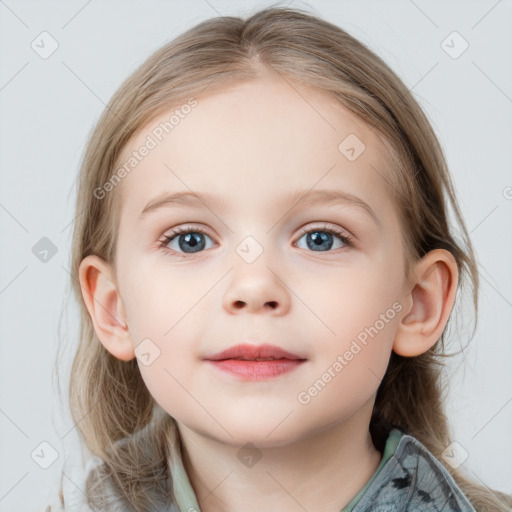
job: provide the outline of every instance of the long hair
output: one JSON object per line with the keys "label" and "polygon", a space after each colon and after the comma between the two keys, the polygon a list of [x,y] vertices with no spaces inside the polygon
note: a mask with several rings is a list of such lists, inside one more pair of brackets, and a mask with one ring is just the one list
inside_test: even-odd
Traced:
{"label": "long hair", "polygon": [[[115,252],[119,221],[118,188],[102,197],[96,192],[115,174],[123,148],[149,121],[177,106],[187,104],[193,96],[258,77],[255,62],[267,66],[288,80],[296,80],[329,94],[357,116],[385,142],[394,161],[387,183],[399,210],[405,246],[406,271],[429,251],[439,248],[448,250],[455,258],[459,273],[456,305],[462,300],[462,290],[471,285],[476,328],[478,312],[478,272],[472,245],[458,206],[442,148],[424,112],[402,81],[376,54],[341,28],[303,10],[274,6],[259,11],[246,18],[223,16],[201,22],[159,49],[129,76],[114,94],[90,135],[82,160],[78,182],[71,266],[72,286],[81,311],[80,341],[72,366],[69,392],[72,416],[88,449],[105,463],[88,476],[85,489],[89,505],[101,510],[109,510],[109,492],[125,504],[123,510],[141,512],[174,501],[169,469],[172,458],[181,456],[175,421],[160,408],[147,390],[135,360],[121,361],[110,354],[98,340],[84,302],[78,279],[80,262],[88,255],[95,254],[115,266]],[[426,352],[416,357],[403,357],[393,352],[385,375],[378,390],[370,425],[370,432],[376,446],[381,449],[391,425],[398,426],[422,442],[442,464],[442,452],[451,442],[450,428],[444,410],[443,359],[453,355],[445,352],[445,338],[452,319],[452,314],[440,339]],[[512,497],[471,481],[462,471],[445,464],[446,468],[478,511],[506,511],[505,504],[512,505]],[[460,232],[454,233],[449,224],[450,207]]]}

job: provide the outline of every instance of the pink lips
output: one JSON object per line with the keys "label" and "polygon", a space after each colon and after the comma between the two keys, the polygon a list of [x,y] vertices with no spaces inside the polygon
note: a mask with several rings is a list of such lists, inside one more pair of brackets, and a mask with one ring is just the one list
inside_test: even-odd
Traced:
{"label": "pink lips", "polygon": [[207,357],[206,359],[215,361],[219,360],[239,358],[244,359],[273,358],[274,359],[288,359],[292,360],[305,359],[297,355],[286,351],[276,346],[267,344],[260,345],[258,346],[246,344],[239,344],[223,351]]}
{"label": "pink lips", "polygon": [[306,359],[298,355],[286,351],[276,346],[266,344],[257,346],[246,344],[240,344],[208,357],[205,359],[219,369],[232,374],[244,380],[261,380],[279,376],[298,368]]}

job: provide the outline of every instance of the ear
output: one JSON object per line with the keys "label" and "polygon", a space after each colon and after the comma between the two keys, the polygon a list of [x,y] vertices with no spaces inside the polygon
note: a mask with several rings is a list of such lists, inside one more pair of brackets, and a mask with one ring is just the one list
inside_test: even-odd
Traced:
{"label": "ear", "polygon": [[133,359],[135,355],[134,347],[128,331],[125,312],[121,297],[117,288],[111,265],[101,258],[95,255],[90,255],[83,259],[79,268],[79,279],[83,297],[97,336],[106,349],[117,358],[126,361]]}
{"label": "ear", "polygon": [[[447,322],[455,301],[458,281],[458,269],[456,261],[451,253],[443,249],[436,249],[426,254],[416,265],[413,273],[412,290],[407,294],[404,303],[410,302],[410,308],[400,322],[393,345],[393,350],[398,354],[405,357],[417,356],[429,350],[440,338]],[[409,280],[408,289],[412,284]]]}

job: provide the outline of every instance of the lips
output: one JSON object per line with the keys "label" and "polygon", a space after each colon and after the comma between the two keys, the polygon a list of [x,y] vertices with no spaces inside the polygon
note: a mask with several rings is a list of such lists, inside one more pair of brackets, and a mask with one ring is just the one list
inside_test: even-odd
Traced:
{"label": "lips", "polygon": [[208,364],[223,372],[243,381],[261,381],[276,378],[291,372],[295,370],[304,364],[306,360],[304,357],[284,350],[277,346],[266,344],[257,346],[246,344],[240,344],[206,358]]}
{"label": "lips", "polygon": [[204,358],[211,361],[219,361],[231,359],[234,359],[250,361],[269,361],[278,359],[295,360],[303,360],[307,359],[301,356],[284,350],[277,346],[266,344],[257,346],[248,344],[239,344],[220,352]]}

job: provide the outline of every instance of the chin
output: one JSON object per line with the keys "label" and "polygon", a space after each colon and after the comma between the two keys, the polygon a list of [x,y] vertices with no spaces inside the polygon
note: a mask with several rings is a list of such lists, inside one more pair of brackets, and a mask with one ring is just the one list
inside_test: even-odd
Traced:
{"label": "chin", "polygon": [[282,415],[278,418],[271,417],[255,422],[255,416],[251,415],[243,420],[220,422],[228,431],[218,428],[208,431],[198,431],[198,433],[222,443],[237,448],[241,448],[249,443],[261,448],[268,448],[285,446],[298,440],[307,433],[296,430],[291,424],[285,425],[283,419],[287,415]]}

